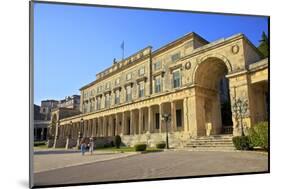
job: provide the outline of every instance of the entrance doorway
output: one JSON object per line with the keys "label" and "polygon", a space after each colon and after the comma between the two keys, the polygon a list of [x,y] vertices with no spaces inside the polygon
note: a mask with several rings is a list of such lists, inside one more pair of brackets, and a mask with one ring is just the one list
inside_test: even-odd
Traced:
{"label": "entrance doorway", "polygon": [[198,108],[201,116],[197,126],[197,134],[202,136],[206,136],[219,134],[232,133],[232,116],[230,99],[228,78],[227,80],[226,76],[229,68],[223,60],[213,57],[211,57],[206,59],[198,65],[195,74],[195,83],[197,88],[198,88],[196,96],[198,103]]}

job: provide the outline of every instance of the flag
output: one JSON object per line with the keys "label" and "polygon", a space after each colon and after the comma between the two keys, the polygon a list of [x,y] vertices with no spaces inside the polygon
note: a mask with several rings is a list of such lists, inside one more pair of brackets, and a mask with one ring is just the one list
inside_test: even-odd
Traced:
{"label": "flag", "polygon": [[124,58],[124,39],[123,42],[122,41],[120,48],[121,46],[122,52],[122,61]]}

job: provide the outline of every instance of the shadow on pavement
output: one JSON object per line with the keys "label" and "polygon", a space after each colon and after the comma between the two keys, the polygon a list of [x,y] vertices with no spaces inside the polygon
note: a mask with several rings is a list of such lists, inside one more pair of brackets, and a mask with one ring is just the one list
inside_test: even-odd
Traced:
{"label": "shadow on pavement", "polygon": [[[81,151],[79,150],[43,150],[45,151],[41,150],[43,151],[34,151],[34,155],[42,155],[57,154],[66,154],[81,153]],[[94,150],[93,155],[107,155],[120,153],[122,152],[95,152]],[[89,155],[89,151],[88,153],[87,151],[85,155]]]}

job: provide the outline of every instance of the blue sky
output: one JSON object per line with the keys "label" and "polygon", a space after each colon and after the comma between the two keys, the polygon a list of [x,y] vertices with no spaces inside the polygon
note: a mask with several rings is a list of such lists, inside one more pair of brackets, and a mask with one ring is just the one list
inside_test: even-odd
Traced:
{"label": "blue sky", "polygon": [[237,33],[244,33],[257,47],[262,31],[268,32],[268,22],[266,17],[224,15],[214,14],[205,14],[181,12],[173,12],[150,10],[140,10],[112,8],[50,4],[35,3],[34,10],[34,98],[35,104],[40,104],[40,100],[53,99],[62,99],[66,96],[74,94],[79,94],[79,88],[87,84],[95,79],[95,74],[110,66],[114,57],[118,60],[122,58],[122,51],[120,45],[124,39],[125,45],[125,57],[149,45],[155,50],[169,42],[174,40],[189,32],[196,32],[210,42],[223,37],[228,37]]}

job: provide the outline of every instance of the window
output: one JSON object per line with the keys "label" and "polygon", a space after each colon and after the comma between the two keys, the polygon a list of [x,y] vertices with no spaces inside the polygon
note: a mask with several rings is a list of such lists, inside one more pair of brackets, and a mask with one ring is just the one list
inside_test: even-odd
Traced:
{"label": "window", "polygon": [[161,67],[161,62],[159,61],[155,63],[154,62],[153,69],[154,67],[154,71],[159,70]]}
{"label": "window", "polygon": [[130,73],[126,75],[126,80],[131,80],[131,73]]}
{"label": "window", "polygon": [[92,89],[90,93],[91,96],[95,95],[94,94],[94,89]]}
{"label": "window", "polygon": [[83,105],[83,112],[86,113],[87,109],[86,104],[85,102]]}
{"label": "window", "polygon": [[160,77],[156,77],[155,80],[155,93],[161,92],[161,77],[159,76]]}
{"label": "window", "polygon": [[98,86],[100,87],[97,87],[97,93],[100,93],[102,90],[102,86]]}
{"label": "window", "polygon": [[120,92],[121,91],[117,90],[115,92],[115,104],[119,104],[120,102]]}
{"label": "window", "polygon": [[157,129],[159,129],[160,125],[160,119],[159,121],[160,115],[161,114],[157,113],[155,114],[156,128]]}
{"label": "window", "polygon": [[120,78],[119,78],[115,80],[115,86],[118,86],[120,83]]}
{"label": "window", "polygon": [[181,82],[180,78],[181,76],[180,75],[180,71],[178,70],[174,72],[173,73],[173,88],[177,88],[181,86]]}
{"label": "window", "polygon": [[143,76],[145,73],[145,68],[143,67],[141,68],[140,68],[138,72],[139,74],[139,76]]}
{"label": "window", "polygon": [[109,94],[105,96],[105,108],[109,108],[110,106],[110,95]]}
{"label": "window", "polygon": [[181,127],[182,126],[182,122],[181,109],[177,109],[179,110],[176,110],[176,123],[177,127]]}
{"label": "window", "polygon": [[98,111],[101,107],[101,97],[98,97],[97,100],[97,109]]}
{"label": "window", "polygon": [[110,88],[110,83],[109,82],[107,83],[106,84],[105,88],[108,89]]}
{"label": "window", "polygon": [[144,82],[140,82],[139,85],[139,97],[144,97]]}
{"label": "window", "polygon": [[132,100],[131,86],[127,86],[126,89],[126,102],[128,102]]}
{"label": "window", "polygon": [[171,54],[171,58],[172,62],[176,62],[179,58],[180,60],[180,55],[181,57],[180,52],[179,52],[177,53],[176,53],[172,55]]}

